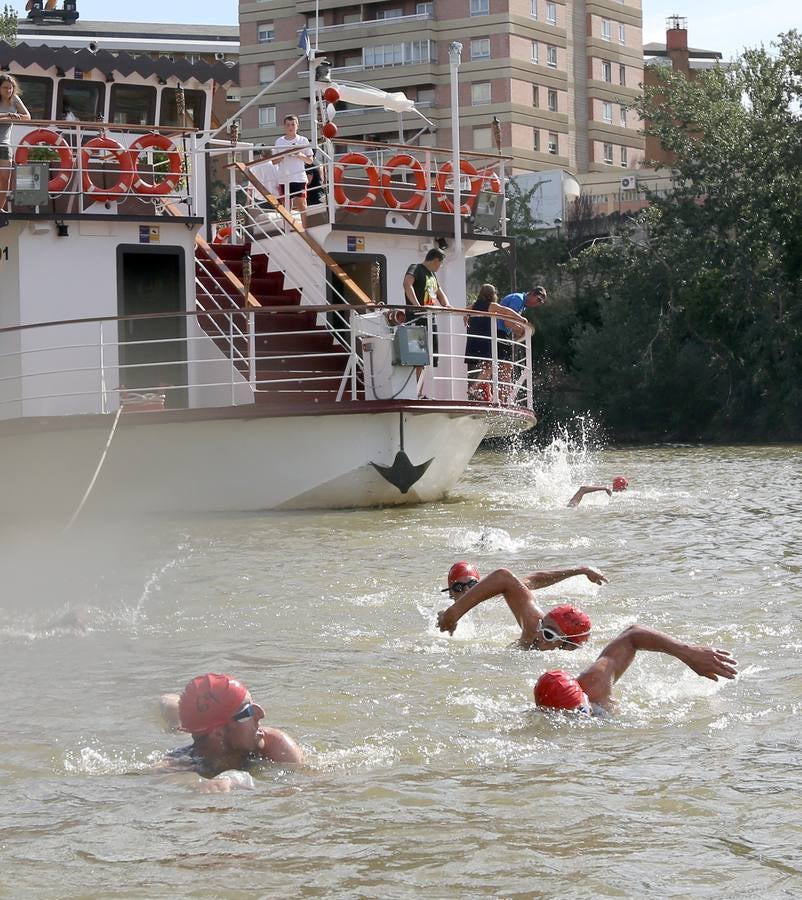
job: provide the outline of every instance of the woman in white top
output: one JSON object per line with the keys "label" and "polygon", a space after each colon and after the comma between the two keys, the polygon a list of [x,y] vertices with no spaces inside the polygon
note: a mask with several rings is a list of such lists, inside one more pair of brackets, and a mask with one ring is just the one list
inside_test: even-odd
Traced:
{"label": "woman in white top", "polygon": [[31,116],[20,97],[16,80],[12,76],[5,73],[0,73],[0,213],[4,210],[10,180],[11,168],[11,123],[15,120],[30,120]]}

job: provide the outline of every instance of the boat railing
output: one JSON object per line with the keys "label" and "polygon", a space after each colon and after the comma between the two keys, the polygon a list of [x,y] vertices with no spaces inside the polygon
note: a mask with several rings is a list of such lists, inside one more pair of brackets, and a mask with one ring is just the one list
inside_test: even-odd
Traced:
{"label": "boat railing", "polygon": [[[389,401],[458,403],[503,410],[533,410],[531,342],[499,333],[496,316],[467,310],[353,306],[336,308],[328,305],[295,307],[274,306],[82,319],[0,328],[0,419],[109,413],[122,405],[129,411],[240,406],[263,403],[316,408],[343,402]],[[411,333],[411,340],[426,348],[429,363],[398,363],[399,332],[416,316],[428,320],[428,327]],[[465,318],[488,315],[494,322],[486,336],[473,341],[472,354],[465,356]],[[332,319],[325,330],[317,322],[320,315]],[[336,331],[338,340],[320,340]]]}
{"label": "boat railing", "polygon": [[[178,206],[184,216],[197,215],[202,205],[196,168],[192,163],[198,151],[195,130],[168,126],[142,126],[59,120],[32,120],[15,124],[12,133],[11,158],[15,164],[15,177],[10,199],[9,212],[27,214],[47,211],[69,215],[89,212],[104,214],[111,212],[144,215],[160,214],[166,202]],[[46,198],[37,204],[32,201],[32,174],[28,164],[37,162],[49,165]]]}
{"label": "boat railing", "polygon": [[[315,164],[321,179],[318,202],[308,212],[323,211],[329,225],[345,224],[374,227],[427,230],[447,234],[453,231],[454,191],[451,149],[354,140],[342,141],[324,141],[318,149]],[[459,180],[460,214],[464,232],[506,236],[506,201],[504,189],[507,158],[494,154],[467,152],[461,155]],[[260,178],[270,193],[280,196],[288,196],[288,177],[283,173],[280,161],[285,152],[266,159],[246,162],[250,168],[258,170]],[[231,227],[237,226],[235,211],[242,200],[242,191],[249,188],[230,166],[230,191]]]}

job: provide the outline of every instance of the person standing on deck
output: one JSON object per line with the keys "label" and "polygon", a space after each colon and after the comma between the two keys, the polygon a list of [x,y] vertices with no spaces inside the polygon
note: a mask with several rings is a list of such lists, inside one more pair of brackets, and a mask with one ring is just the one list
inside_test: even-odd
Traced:
{"label": "person standing on deck", "polygon": [[31,115],[20,97],[17,83],[13,76],[6,73],[0,73],[0,213],[4,212],[11,176],[11,137],[12,121],[31,120]]}
{"label": "person standing on deck", "polygon": [[[406,305],[416,307],[434,307],[438,305],[447,308],[451,307],[447,297],[440,286],[436,274],[440,269],[445,258],[444,252],[436,247],[427,252],[423,262],[411,265],[407,270],[403,280],[403,287]],[[423,313],[414,313],[408,320],[410,324],[416,324],[429,327],[429,317]],[[436,324],[433,317],[431,321],[432,333],[432,349],[435,359],[438,352]],[[416,373],[419,383],[422,371],[422,367],[417,367]],[[432,364],[436,363],[434,358]]]}
{"label": "person standing on deck", "polygon": [[289,197],[285,198],[285,203],[288,210],[296,209],[304,212],[307,207],[306,193],[307,189],[307,177],[305,165],[312,163],[314,158],[309,140],[298,133],[299,119],[294,115],[286,115],[283,121],[285,134],[277,139],[274,145],[275,152],[285,151],[289,148],[297,148],[297,153],[288,153],[276,161],[280,181],[283,186],[289,183]]}

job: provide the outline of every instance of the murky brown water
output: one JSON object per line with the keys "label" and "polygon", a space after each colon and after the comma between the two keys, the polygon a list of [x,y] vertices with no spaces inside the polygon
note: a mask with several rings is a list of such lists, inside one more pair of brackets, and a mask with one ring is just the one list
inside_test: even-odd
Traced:
{"label": "murky brown water", "polygon": [[[85,522],[65,538],[20,533],[3,527],[0,662],[0,897],[401,897],[798,896],[802,891],[800,792],[802,785],[802,452],[797,448],[665,448],[585,453],[556,443],[545,453],[481,453],[452,501],[414,509],[153,519],[139,524]],[[154,708],[157,695],[208,669],[240,675],[268,709],[268,720],[299,738],[310,760],[304,772],[258,772],[256,791],[210,797],[158,783],[146,772],[150,761],[181,740],[162,731]],[[484,572],[503,564],[518,572],[583,562],[599,566],[611,579],[603,589],[577,578],[544,592],[544,602],[566,598],[586,608],[597,626],[591,646],[576,653],[524,654],[506,648],[516,634],[512,618],[499,601],[471,613],[450,640],[433,627],[446,569],[457,558],[472,559]],[[531,686],[545,668],[581,669],[620,628],[635,621],[733,650],[743,670],[738,682],[714,685],[662,656],[640,658],[617,688],[622,710],[616,720],[557,723],[532,709]],[[580,482],[626,474],[632,488],[610,500],[597,496],[573,511],[563,505]],[[69,602],[89,605],[91,632],[83,636],[45,629]]]}

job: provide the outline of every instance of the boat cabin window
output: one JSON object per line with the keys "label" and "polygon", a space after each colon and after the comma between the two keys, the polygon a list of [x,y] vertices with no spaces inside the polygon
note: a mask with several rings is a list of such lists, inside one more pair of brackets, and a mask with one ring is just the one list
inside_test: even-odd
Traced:
{"label": "boat cabin window", "polygon": [[63,110],[68,109],[80,121],[86,122],[103,121],[105,94],[105,83],[86,80],[61,79],[58,86],[57,107],[59,113],[58,118],[64,118]]}
{"label": "boat cabin window", "polygon": [[159,125],[193,128],[203,128],[205,120],[205,107],[206,97],[204,92],[199,90],[184,90],[186,117],[185,121],[179,121],[176,102],[177,88],[163,88],[161,96],[161,106],[159,120]]}
{"label": "boat cabin window", "polygon": [[52,106],[53,84],[51,78],[20,75],[15,75],[23,101],[30,112],[33,119],[41,119],[50,120],[52,116]]}
{"label": "boat cabin window", "polygon": [[125,84],[114,84],[111,89],[110,110],[109,114],[110,122],[119,125],[147,125],[155,123],[156,101],[156,88],[152,86]]}

